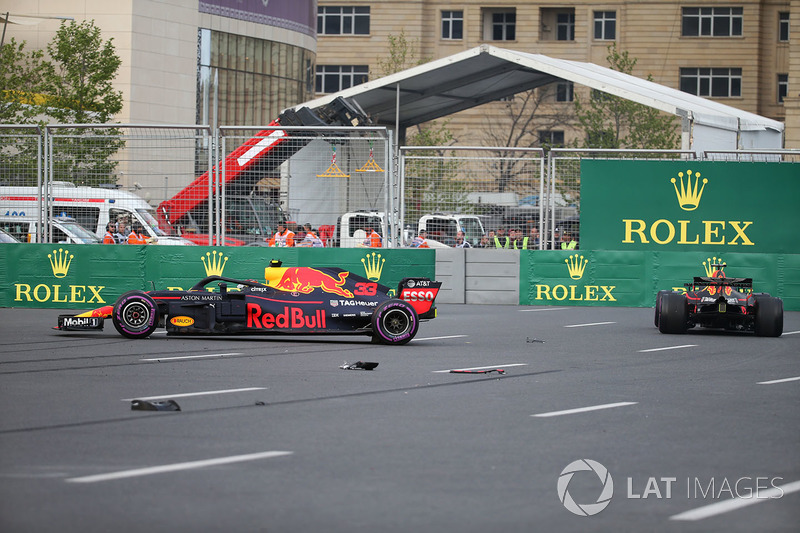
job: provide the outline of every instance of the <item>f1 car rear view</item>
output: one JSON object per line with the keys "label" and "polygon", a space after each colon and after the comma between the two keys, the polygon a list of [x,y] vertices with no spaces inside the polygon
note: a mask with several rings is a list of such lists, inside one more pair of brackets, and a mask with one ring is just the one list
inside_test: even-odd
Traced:
{"label": "f1 car rear view", "polygon": [[687,283],[685,292],[664,290],[658,292],[655,305],[655,325],[661,333],[673,334],[684,333],[695,326],[740,331],[752,331],[758,336],[779,337],[783,330],[783,301],[766,293],[753,293],[752,278],[728,278],[723,271],[725,264],[713,264],[714,271],[710,277],[694,277],[692,283]]}
{"label": "f1 car rear view", "polygon": [[436,317],[434,302],[442,283],[425,278],[404,278],[398,285],[396,298],[391,296],[389,287],[337,268],[282,267],[278,261],[265,269],[265,283],[215,276],[205,277],[187,291],[130,291],[120,296],[115,304],[79,314],[59,316],[57,329],[64,331],[97,330],[103,329],[104,320],[110,317],[119,334],[134,339],[149,337],[158,327],[165,327],[168,335],[352,334],[372,336],[374,342],[399,345],[409,342],[418,333],[419,321]]}

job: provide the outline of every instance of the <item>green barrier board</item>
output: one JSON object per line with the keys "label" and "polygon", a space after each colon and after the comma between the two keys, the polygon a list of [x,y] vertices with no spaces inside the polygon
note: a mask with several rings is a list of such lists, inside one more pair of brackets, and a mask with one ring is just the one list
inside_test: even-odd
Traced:
{"label": "green barrier board", "polygon": [[291,248],[243,247],[218,248],[187,246],[129,246],[22,244],[2,244],[0,248],[0,275],[3,281],[0,297],[0,306],[81,309],[113,304],[117,297],[128,290],[175,289],[188,289],[204,277],[214,275],[238,279],[264,280],[264,272],[271,259],[281,260],[284,266],[338,267],[394,288],[403,277],[414,276],[435,277],[435,256],[433,250],[316,249]]}
{"label": "green barrier board", "polygon": [[800,225],[800,165],[788,163],[749,163],[735,162],[583,160],[581,164],[581,245],[584,249],[609,250],[696,251],[705,249],[717,254],[738,253],[800,253],[800,241],[797,237],[797,229]]}
{"label": "green barrier board", "polygon": [[785,310],[800,310],[800,255],[778,254],[730,253],[716,255],[707,251],[678,252],[622,251],[599,251],[578,250],[548,252],[522,251],[520,261],[520,305],[556,305],[648,307],[654,305],[656,292],[663,289],[680,290],[696,276],[709,276],[713,271],[712,264],[725,264],[724,271],[728,277],[749,277],[753,279],[754,292],[764,292],[783,298]]}

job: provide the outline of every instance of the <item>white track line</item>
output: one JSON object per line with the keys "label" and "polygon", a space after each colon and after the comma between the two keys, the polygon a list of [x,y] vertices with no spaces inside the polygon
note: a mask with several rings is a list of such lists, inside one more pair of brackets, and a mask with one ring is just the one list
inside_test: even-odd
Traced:
{"label": "white track line", "polygon": [[795,376],[797,377],[793,377],[773,380],[768,381],[758,382],[757,384],[763,385],[767,385],[776,384],[800,380],[800,376]]}
{"label": "white track line", "polygon": [[678,514],[670,517],[671,520],[694,521],[729,512],[744,507],[758,503],[778,499],[790,493],[800,491],[800,481],[796,481],[777,487],[775,487],[761,491],[757,491],[756,496],[745,498],[740,497],[718,502]]}
{"label": "white track line", "polygon": [[562,326],[566,328],[585,327],[590,326],[605,325],[614,324],[617,322],[600,322],[596,323],[590,323],[582,324],[568,325]]}
{"label": "white track line", "polygon": [[445,339],[460,338],[469,336],[467,335],[451,335],[449,336],[428,337],[426,338],[418,338],[412,339],[412,343],[413,341],[428,340],[436,340]]}
{"label": "white track line", "polygon": [[208,467],[213,466],[275,457],[293,454],[289,451],[271,451],[242,455],[224,457],[213,459],[180,463],[121,471],[103,474],[65,479],[66,482],[81,483],[89,483],[149,475]]}
{"label": "white track line", "polygon": [[653,352],[669,350],[695,347],[699,345],[690,344],[688,345],[681,345],[649,349],[639,350],[639,353]]}
{"label": "white track line", "polygon": [[207,354],[203,355],[181,356],[172,357],[150,358],[145,358],[139,360],[141,361],[148,361],[167,362],[175,360],[195,359],[204,358],[210,358],[243,355],[240,353],[221,353],[219,354]]}
{"label": "white track line", "polygon": [[533,417],[551,417],[593,411],[637,404],[639,402],[619,402],[617,403],[605,404],[574,409],[559,411],[529,415]]}
{"label": "white track line", "polygon": [[800,330],[797,331],[785,332],[782,333],[783,336],[796,334],[800,334]]}
{"label": "white track line", "polygon": [[521,312],[535,312],[550,311],[554,311],[565,310],[569,308],[563,307],[554,307],[552,308],[545,308],[525,309],[518,310]]}
{"label": "white track line", "polygon": [[498,369],[511,367],[524,366],[528,365],[524,363],[513,363],[511,364],[502,364],[486,366],[466,368],[451,369],[443,370],[431,371],[434,373],[448,373],[453,370],[466,371],[475,370],[494,369]]}
{"label": "white track line", "polygon": [[232,389],[222,390],[206,391],[190,393],[183,393],[177,394],[156,396],[121,399],[121,401],[146,400],[166,399],[173,398],[188,397],[228,393],[245,392],[259,390],[265,390],[267,387],[251,387],[249,388]]}

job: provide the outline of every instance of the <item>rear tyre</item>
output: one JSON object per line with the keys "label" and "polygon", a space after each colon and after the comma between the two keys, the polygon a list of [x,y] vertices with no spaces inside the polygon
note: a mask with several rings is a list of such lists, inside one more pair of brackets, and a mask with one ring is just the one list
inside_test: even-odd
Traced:
{"label": "rear tyre", "polygon": [[658,328],[661,333],[670,334],[681,334],[686,332],[688,328],[688,305],[684,294],[673,292],[668,292],[662,295],[660,303],[660,311],[659,315]]}
{"label": "rear tyre", "polygon": [[121,295],[113,307],[112,320],[115,327],[120,334],[128,338],[135,339],[146,338],[157,329],[159,321],[159,313],[157,303],[148,295],[141,291],[130,291]]}
{"label": "rear tyre", "polygon": [[384,302],[377,307],[373,313],[371,321],[373,333],[373,341],[385,344],[400,345],[408,343],[417,333],[419,322],[417,314],[413,307],[405,301],[397,299],[393,299]]}
{"label": "rear tyre", "polygon": [[655,327],[659,327],[660,312],[661,300],[664,294],[671,292],[667,290],[662,290],[657,293],[655,305],[655,310],[654,323]]}
{"label": "rear tyre", "polygon": [[754,330],[757,336],[770,337],[777,337],[781,336],[783,328],[783,303],[781,299],[776,297],[764,296],[759,295],[756,299],[756,306]]}

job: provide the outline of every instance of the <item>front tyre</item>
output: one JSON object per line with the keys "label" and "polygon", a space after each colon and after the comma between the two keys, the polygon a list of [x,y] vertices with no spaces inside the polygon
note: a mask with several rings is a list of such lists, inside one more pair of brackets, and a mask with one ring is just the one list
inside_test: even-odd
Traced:
{"label": "front tyre", "polygon": [[660,311],[659,315],[658,328],[661,333],[670,334],[681,334],[686,332],[688,328],[688,306],[686,298],[683,294],[675,292],[669,292],[662,295],[660,302]]}
{"label": "front tyre", "polygon": [[417,333],[419,322],[418,315],[412,306],[403,300],[393,299],[384,302],[377,307],[373,313],[371,320],[373,333],[373,340],[385,344],[400,345],[408,343]]}
{"label": "front tyre", "polygon": [[120,334],[128,338],[135,339],[145,338],[152,334],[158,326],[159,320],[158,306],[150,296],[141,291],[130,291],[121,295],[113,307],[112,319],[114,326]]}
{"label": "front tyre", "polygon": [[777,337],[781,336],[783,328],[783,301],[779,298],[762,295],[758,295],[756,299],[756,308],[754,324],[754,331],[757,336],[772,337]]}

